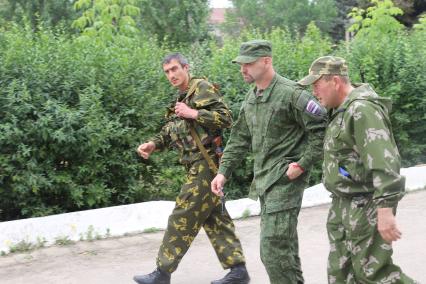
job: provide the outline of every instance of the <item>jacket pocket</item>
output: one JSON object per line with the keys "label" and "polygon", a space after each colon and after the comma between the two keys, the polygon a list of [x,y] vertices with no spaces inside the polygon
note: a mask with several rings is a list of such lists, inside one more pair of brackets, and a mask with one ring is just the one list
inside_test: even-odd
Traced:
{"label": "jacket pocket", "polygon": [[343,157],[339,159],[338,168],[338,175],[342,178],[347,181],[350,181],[358,183],[365,183],[367,180],[367,172],[364,165],[361,160],[353,155],[351,156],[353,157],[347,157],[352,155],[351,154],[345,155],[344,160]]}
{"label": "jacket pocket", "polygon": [[189,125],[185,120],[181,119],[175,121],[174,126],[174,130],[176,134],[177,139],[176,144],[184,149],[189,150],[193,148],[194,142],[189,129]]}
{"label": "jacket pocket", "polygon": [[375,230],[377,223],[377,209],[371,197],[355,197],[352,198],[349,210],[349,217],[347,226],[349,231],[352,238],[359,238],[363,236],[370,235]]}
{"label": "jacket pocket", "polygon": [[284,108],[276,107],[272,106],[274,107],[271,107],[271,111],[267,114],[268,116],[265,121],[265,124],[263,130],[263,136],[273,139],[281,138],[286,130],[288,122],[290,119],[288,116],[288,110]]}
{"label": "jacket pocket", "polygon": [[303,195],[303,191],[306,185],[301,182],[290,182],[287,176],[284,173],[283,176],[272,186],[270,190],[266,192],[265,199],[265,213],[272,213],[290,209],[300,207]]}

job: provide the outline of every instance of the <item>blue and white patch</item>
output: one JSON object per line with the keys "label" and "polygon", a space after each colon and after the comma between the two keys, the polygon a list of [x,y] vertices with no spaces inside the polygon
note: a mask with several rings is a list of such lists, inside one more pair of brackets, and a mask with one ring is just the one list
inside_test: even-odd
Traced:
{"label": "blue and white patch", "polygon": [[322,109],[320,105],[316,102],[312,100],[309,100],[306,106],[306,111],[311,114],[319,116],[322,115]]}

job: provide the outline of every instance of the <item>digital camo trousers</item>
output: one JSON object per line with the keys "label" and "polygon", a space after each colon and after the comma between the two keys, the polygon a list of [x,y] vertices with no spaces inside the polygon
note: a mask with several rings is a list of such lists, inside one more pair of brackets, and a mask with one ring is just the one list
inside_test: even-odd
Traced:
{"label": "digital camo trousers", "polygon": [[269,190],[262,196],[260,196],[261,212],[260,254],[263,263],[266,269],[271,284],[299,284],[304,282],[299,255],[299,250],[297,229],[298,217],[300,211],[304,188],[307,186],[307,177],[300,177],[296,180],[291,182],[284,176]]}
{"label": "digital camo trousers", "polygon": [[330,245],[330,251],[328,261],[328,282],[331,284],[335,283],[354,284],[364,284],[371,283],[388,284],[417,283],[403,273],[400,268],[392,262],[392,246],[384,241],[377,230],[377,209],[371,197],[339,198],[341,197],[333,197],[331,208],[328,215],[327,228]]}
{"label": "digital camo trousers", "polygon": [[157,262],[157,266],[163,270],[172,273],[177,269],[179,263],[189,248],[192,242],[202,227],[203,227],[213,247],[220,262],[224,269],[229,268],[237,264],[244,263],[245,261],[240,241],[235,234],[234,224],[227,211],[222,214],[220,199],[211,192],[210,185],[213,175],[206,162],[203,160],[194,163],[189,170],[187,176],[186,181],[182,187],[180,193],[176,199],[175,207],[172,213],[169,217],[166,231],[158,253]]}

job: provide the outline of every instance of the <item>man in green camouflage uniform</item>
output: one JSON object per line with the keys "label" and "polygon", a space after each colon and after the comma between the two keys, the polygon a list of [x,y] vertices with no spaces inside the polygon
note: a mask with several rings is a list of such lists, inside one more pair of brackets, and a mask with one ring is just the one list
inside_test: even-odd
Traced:
{"label": "man in green camouflage uniform", "polygon": [[326,131],[324,147],[323,184],[332,194],[332,203],[329,213],[327,227],[330,244],[330,251],[328,265],[328,283],[416,283],[404,274],[399,267],[392,263],[392,242],[400,238],[401,234],[396,225],[394,216],[398,202],[404,194],[405,179],[400,174],[400,156],[392,132],[389,116],[391,104],[389,99],[378,96],[368,84],[352,86],[349,80],[347,64],[343,58],[326,56],[313,61],[308,76],[298,82],[302,85],[313,85],[314,93],[324,107],[330,109],[330,123]]}
{"label": "man in green camouflage uniform", "polygon": [[261,212],[260,255],[272,284],[291,284],[304,283],[298,251],[297,219],[301,206],[304,189],[308,186],[309,173],[313,163],[321,158],[324,129],[326,125],[326,112],[313,97],[294,82],[277,74],[273,68],[271,43],[264,40],[254,40],[242,44],[239,55],[233,62],[239,63],[244,80],[255,85],[248,93],[242,104],[238,119],[232,128],[230,137],[220,164],[219,173],[212,182],[212,191],[217,194],[223,194],[221,190],[235,168],[250,150],[254,158],[254,177],[249,196],[255,199],[260,198]]}
{"label": "man in green camouflage uniform", "polygon": [[245,260],[240,242],[235,233],[234,225],[227,211],[222,212],[219,198],[212,193],[209,186],[214,174],[208,163],[191,135],[190,126],[194,128],[206,150],[208,156],[217,164],[217,158],[215,152],[216,146],[213,142],[214,137],[223,129],[231,126],[232,120],[231,114],[214,86],[204,79],[191,78],[189,74],[189,66],[185,57],[178,53],[167,55],[163,62],[163,69],[170,83],[179,90],[176,104],[169,114],[169,119],[160,132],[148,142],[140,145],[137,151],[146,160],[154,150],[162,150],[167,147],[177,148],[180,153],[180,161],[185,167],[187,171],[186,180],[176,200],[175,208],[169,218],[167,228],[157,256],[157,268],[152,274],[135,276],[134,280],[141,284],[157,284],[170,283],[170,274],[176,270],[179,263],[199,231],[203,227],[213,246],[223,268],[232,270],[223,279],[212,282],[217,284],[236,283],[248,284],[249,278],[245,265]]}

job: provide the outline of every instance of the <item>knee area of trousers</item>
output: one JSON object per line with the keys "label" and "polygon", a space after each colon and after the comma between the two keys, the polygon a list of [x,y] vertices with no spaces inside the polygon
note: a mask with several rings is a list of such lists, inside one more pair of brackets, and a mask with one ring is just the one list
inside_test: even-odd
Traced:
{"label": "knee area of trousers", "polygon": [[261,259],[267,270],[289,271],[296,271],[301,268],[299,268],[295,259],[295,256],[290,254],[291,255],[283,255],[279,256],[275,255],[270,255],[266,253],[261,253]]}
{"label": "knee area of trousers", "polygon": [[303,279],[300,268],[297,267],[296,263],[293,263],[287,259],[283,259],[277,260],[264,265],[266,269],[271,283],[287,284],[296,284],[303,283]]}
{"label": "knee area of trousers", "polygon": [[[378,279],[378,276],[375,270],[371,269],[363,269],[358,267],[354,269],[353,274],[354,274],[354,278],[359,282],[364,283],[379,283],[381,279]],[[395,277],[395,280],[399,278],[399,275],[395,275],[393,272],[392,275],[389,275],[389,279]],[[387,276],[383,278],[388,278],[388,276]]]}

